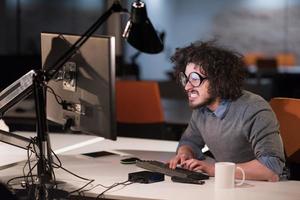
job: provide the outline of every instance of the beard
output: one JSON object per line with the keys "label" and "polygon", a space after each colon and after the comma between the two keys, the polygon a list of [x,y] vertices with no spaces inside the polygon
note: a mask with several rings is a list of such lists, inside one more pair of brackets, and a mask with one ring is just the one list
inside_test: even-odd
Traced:
{"label": "beard", "polygon": [[204,99],[200,102],[195,103],[190,101],[189,100],[189,105],[192,109],[196,109],[201,107],[210,105],[211,104],[216,101],[217,98],[215,97],[210,96]]}

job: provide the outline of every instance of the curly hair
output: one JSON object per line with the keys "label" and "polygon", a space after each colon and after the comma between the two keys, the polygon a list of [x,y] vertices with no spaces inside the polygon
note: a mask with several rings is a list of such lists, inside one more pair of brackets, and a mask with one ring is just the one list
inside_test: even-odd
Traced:
{"label": "curly hair", "polygon": [[175,76],[178,80],[179,72],[185,72],[185,69],[188,63],[193,63],[199,66],[204,72],[210,84],[208,90],[212,97],[219,97],[222,99],[227,99],[234,100],[242,95],[242,89],[243,81],[245,77],[244,64],[242,57],[242,55],[238,53],[217,45],[215,41],[211,41],[205,42],[197,41],[199,42],[192,43],[188,46],[181,48],[177,48],[176,51],[171,58],[171,62],[176,66],[174,66],[175,72]]}

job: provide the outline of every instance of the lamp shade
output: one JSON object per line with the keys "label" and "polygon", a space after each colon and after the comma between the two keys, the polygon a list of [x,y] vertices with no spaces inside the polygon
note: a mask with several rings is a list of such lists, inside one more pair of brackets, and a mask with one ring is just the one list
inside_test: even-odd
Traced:
{"label": "lamp shade", "polygon": [[128,43],[132,46],[140,51],[147,53],[153,54],[158,53],[162,51],[164,47],[153,26],[147,15],[146,7],[144,3],[140,1],[137,1],[132,4],[131,11],[131,16],[129,20],[126,25],[123,35],[127,40]]}

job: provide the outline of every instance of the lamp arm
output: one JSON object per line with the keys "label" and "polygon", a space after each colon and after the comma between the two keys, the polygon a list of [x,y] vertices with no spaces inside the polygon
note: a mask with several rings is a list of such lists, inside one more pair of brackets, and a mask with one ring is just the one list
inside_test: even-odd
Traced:
{"label": "lamp arm", "polygon": [[5,131],[4,130],[0,130],[0,141],[17,147],[27,150],[30,149],[30,144],[34,142],[31,141],[33,140],[26,137],[18,135],[14,133]]}
{"label": "lamp arm", "polygon": [[124,12],[128,12],[128,10],[123,8],[118,0],[116,0],[108,10],[101,16],[98,19],[78,40],[60,57],[59,58],[53,65],[48,68],[49,70],[45,72],[45,76],[47,82],[56,75],[61,68],[76,52],[90,37],[113,13]]}

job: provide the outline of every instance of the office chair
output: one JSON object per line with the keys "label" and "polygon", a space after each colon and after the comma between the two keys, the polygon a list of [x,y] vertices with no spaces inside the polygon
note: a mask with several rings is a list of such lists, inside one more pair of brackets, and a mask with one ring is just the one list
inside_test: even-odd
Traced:
{"label": "office chair", "polygon": [[247,66],[251,66],[256,65],[257,58],[258,59],[260,59],[265,57],[265,55],[263,53],[259,52],[247,52],[249,53],[245,53],[243,59],[246,65]]}
{"label": "office chair", "polygon": [[276,58],[278,65],[279,66],[295,66],[296,64],[296,58],[295,54],[289,53],[281,53],[277,55],[276,54]]}
{"label": "office chair", "polygon": [[167,129],[165,123],[164,116],[158,83],[154,81],[144,81],[122,80],[118,80],[116,83],[116,104],[117,126],[117,130],[118,136],[137,137],[143,138],[162,139],[169,139],[170,135],[166,135]]}
{"label": "office chair", "polygon": [[257,72],[258,73],[262,73],[259,75],[267,75],[265,76],[273,75],[277,73],[277,68],[278,64],[276,58],[260,58],[256,60]]}
{"label": "office chair", "polygon": [[256,71],[254,75],[250,77],[245,80],[244,88],[257,94],[258,94],[267,100],[271,100],[272,94],[275,88],[273,87],[274,85],[274,79],[278,72],[277,71],[277,63],[275,58],[257,58],[256,61],[255,65],[256,67]]}
{"label": "office chair", "polygon": [[284,146],[286,156],[287,164],[290,168],[291,175],[291,179],[300,180],[300,99],[288,98],[283,98],[277,97],[271,99],[270,104],[272,108],[275,113],[280,124],[280,131]]}

